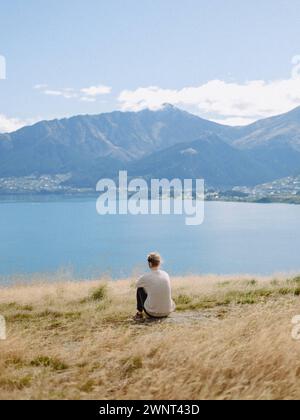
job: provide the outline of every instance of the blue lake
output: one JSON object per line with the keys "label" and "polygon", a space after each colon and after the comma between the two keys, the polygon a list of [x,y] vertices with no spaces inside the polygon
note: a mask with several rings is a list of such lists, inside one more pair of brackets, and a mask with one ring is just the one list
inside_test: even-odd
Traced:
{"label": "blue lake", "polygon": [[199,226],[185,226],[184,216],[99,216],[96,211],[96,197],[83,199],[56,199],[36,201],[0,202],[0,281],[5,282],[8,276],[14,276],[18,274],[53,273],[63,269],[71,270],[76,278],[94,278],[106,273],[114,277],[126,276],[144,269],[145,255],[150,251],[157,250],[164,256],[165,268],[173,274],[206,273],[234,274],[239,273],[268,274],[278,272],[300,271],[300,206],[275,204],[256,204],[209,202],[205,203],[205,222]]}

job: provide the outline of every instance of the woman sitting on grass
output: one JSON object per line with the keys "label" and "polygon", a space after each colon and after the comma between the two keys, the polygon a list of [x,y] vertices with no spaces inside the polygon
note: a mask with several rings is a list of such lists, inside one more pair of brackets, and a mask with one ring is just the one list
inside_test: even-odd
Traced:
{"label": "woman sitting on grass", "polygon": [[137,290],[137,313],[134,319],[138,321],[143,320],[143,313],[145,313],[148,317],[156,319],[168,317],[175,309],[175,304],[172,299],[171,294],[171,287],[169,275],[160,269],[161,263],[161,256],[157,253],[151,253],[148,257],[148,264],[151,271],[139,278],[136,284]]}

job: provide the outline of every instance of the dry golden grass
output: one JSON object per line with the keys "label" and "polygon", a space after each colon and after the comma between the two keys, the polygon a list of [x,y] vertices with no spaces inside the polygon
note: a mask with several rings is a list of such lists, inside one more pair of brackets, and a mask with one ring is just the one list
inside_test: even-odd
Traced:
{"label": "dry golden grass", "polygon": [[135,312],[134,279],[115,282],[79,282],[21,285],[0,289],[0,312],[7,320],[7,340],[0,342],[0,399],[229,399],[300,399],[300,342],[291,338],[291,318],[300,313],[299,297],[300,291],[300,278],[250,278],[245,276],[238,278],[210,276],[191,276],[173,279],[173,292],[179,310],[171,320],[147,325],[134,324],[130,319]]}

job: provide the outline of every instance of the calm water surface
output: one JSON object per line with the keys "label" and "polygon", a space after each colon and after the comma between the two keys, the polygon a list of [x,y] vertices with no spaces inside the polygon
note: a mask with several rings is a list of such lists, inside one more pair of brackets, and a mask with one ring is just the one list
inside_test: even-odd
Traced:
{"label": "calm water surface", "polygon": [[209,202],[205,204],[205,222],[200,226],[185,226],[184,216],[99,216],[96,212],[94,198],[84,199],[59,199],[59,200],[22,202],[0,202],[0,281],[5,282],[8,276],[15,276],[19,274],[54,273],[60,270],[71,270],[76,278],[91,278],[106,273],[114,277],[124,276],[143,269],[142,264],[147,253],[152,250],[159,250],[165,259],[165,268],[174,274],[201,273],[218,273],[223,274],[244,273],[263,274],[300,270],[300,206],[275,204],[257,204]]}

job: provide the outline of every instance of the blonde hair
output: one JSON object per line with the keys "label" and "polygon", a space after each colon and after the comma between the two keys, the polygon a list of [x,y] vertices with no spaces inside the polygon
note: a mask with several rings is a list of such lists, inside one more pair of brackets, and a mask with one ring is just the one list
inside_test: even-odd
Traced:
{"label": "blonde hair", "polygon": [[159,253],[155,252],[153,252],[148,255],[147,259],[150,267],[157,267],[162,263],[162,259]]}

